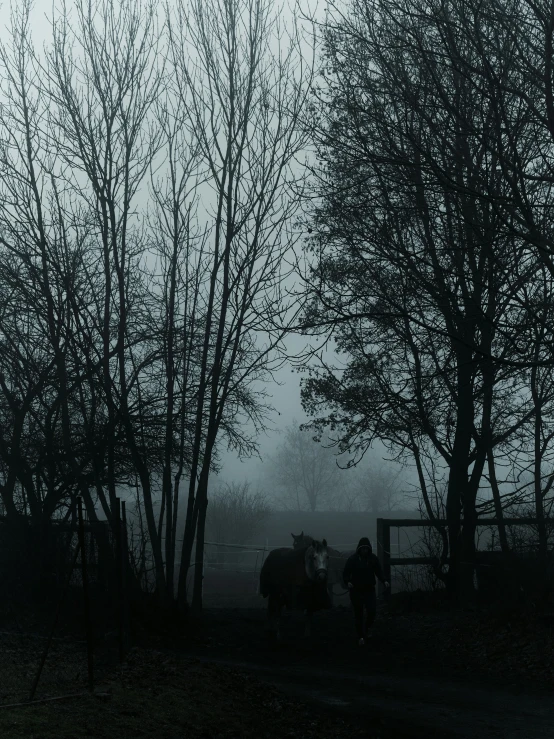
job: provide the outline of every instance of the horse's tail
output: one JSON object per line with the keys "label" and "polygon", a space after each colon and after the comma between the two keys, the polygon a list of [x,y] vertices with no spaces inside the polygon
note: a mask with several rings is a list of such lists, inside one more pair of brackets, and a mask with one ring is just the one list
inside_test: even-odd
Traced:
{"label": "horse's tail", "polygon": [[268,558],[266,558],[260,572],[260,594],[265,598],[269,595],[270,589],[270,583],[271,579],[268,564]]}

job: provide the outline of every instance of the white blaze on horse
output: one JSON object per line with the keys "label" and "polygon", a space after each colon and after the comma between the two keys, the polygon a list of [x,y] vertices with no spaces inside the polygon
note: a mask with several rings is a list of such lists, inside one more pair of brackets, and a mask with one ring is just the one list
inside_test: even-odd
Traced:
{"label": "white blaze on horse", "polygon": [[[350,553],[344,553],[330,547],[328,547],[329,560],[327,586],[329,597],[332,604],[335,586],[338,586],[340,591],[345,591],[347,587],[343,580],[343,569]],[[302,532],[298,535],[291,533],[293,540],[293,549],[299,549],[308,546],[314,541],[313,537]]]}
{"label": "white blaze on horse", "polygon": [[268,627],[271,635],[278,637],[281,611],[283,606],[290,610],[305,610],[307,618],[305,634],[310,637],[313,613],[318,610],[331,607],[327,591],[328,562],[329,558],[326,540],[320,541],[313,540],[305,546],[294,549],[290,548],[281,548],[273,550],[267,556],[260,573],[260,592],[264,598],[268,597]]}

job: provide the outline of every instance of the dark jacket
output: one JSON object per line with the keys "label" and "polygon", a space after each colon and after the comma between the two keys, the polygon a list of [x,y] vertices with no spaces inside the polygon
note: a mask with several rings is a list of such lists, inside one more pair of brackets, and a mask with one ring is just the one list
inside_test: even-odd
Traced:
{"label": "dark jacket", "polygon": [[[385,582],[385,580],[380,563],[376,555],[372,553],[371,546],[366,538],[362,538],[355,553],[349,557],[343,571],[343,579],[345,583],[351,582],[355,590],[367,590],[374,589],[376,584],[376,576],[381,582]],[[367,557],[363,557],[360,553],[360,548],[365,546],[369,548],[369,553]]]}

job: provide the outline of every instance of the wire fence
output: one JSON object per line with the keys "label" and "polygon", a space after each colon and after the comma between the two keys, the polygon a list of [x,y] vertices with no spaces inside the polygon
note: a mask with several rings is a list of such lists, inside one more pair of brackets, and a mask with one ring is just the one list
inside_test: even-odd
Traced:
{"label": "wire fence", "polygon": [[[235,606],[250,607],[263,607],[267,604],[259,597],[259,575],[266,557],[271,551],[281,548],[290,548],[290,543],[279,545],[243,544],[207,541],[204,548],[203,602],[210,607],[224,607]],[[348,592],[342,578],[342,574],[347,557],[356,550],[357,541],[343,543],[330,543],[328,547],[338,553],[330,556],[328,580],[329,592],[335,603],[341,603],[340,598],[346,598]],[[397,552],[397,544],[391,544],[392,553]]]}
{"label": "wire fence", "polygon": [[[204,549],[204,569],[218,569],[258,575],[268,553],[273,550],[283,548],[290,548],[290,544],[286,545],[254,545],[206,541]],[[348,554],[352,553],[355,549],[356,543],[346,544],[328,544],[329,548],[341,552],[341,560]],[[331,555],[330,561],[337,559]]]}

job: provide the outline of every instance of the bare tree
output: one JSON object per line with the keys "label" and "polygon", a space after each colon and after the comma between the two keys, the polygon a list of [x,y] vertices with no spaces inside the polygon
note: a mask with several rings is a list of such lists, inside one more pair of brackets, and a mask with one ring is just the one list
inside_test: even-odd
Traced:
{"label": "bare tree", "polygon": [[313,512],[332,501],[340,484],[338,477],[339,470],[336,454],[329,439],[325,437],[319,441],[315,441],[313,431],[305,430],[298,426],[292,425],[284,430],[284,439],[270,459],[270,476],[278,491],[278,498],[286,507],[301,511],[307,509]]}
{"label": "bare tree", "polygon": [[[196,2],[165,6],[165,24],[160,23],[153,1],[77,0],[54,11],[51,43],[41,55],[34,51],[29,31],[30,1],[15,11],[11,43],[1,48],[2,80],[6,101],[0,113],[1,260],[7,271],[0,276],[0,309],[5,318],[0,343],[0,431],[8,446],[0,452],[2,502],[13,521],[40,497],[47,517],[78,490],[84,496],[90,518],[98,517],[98,506],[113,525],[118,485],[130,486],[138,479],[149,549],[153,557],[157,592],[163,603],[172,603],[180,484],[189,482],[178,596],[181,606],[187,604],[186,579],[194,546],[201,564],[210,475],[215,468],[222,442],[245,455],[253,452],[270,403],[264,385],[284,359],[282,340],[295,316],[295,298],[288,296],[283,283],[292,270],[286,256],[300,235],[294,225],[304,187],[296,159],[308,139],[298,124],[312,71],[302,63],[299,32],[294,24],[287,30],[269,1],[223,0],[215,5]],[[199,563],[195,573],[194,606],[200,610],[202,571]],[[37,482],[49,485],[49,496],[36,495]]]}
{"label": "bare tree", "polygon": [[[412,2],[405,6],[386,0],[353,0],[345,10],[334,5],[325,29],[326,59],[320,104],[314,102],[315,131],[324,168],[316,173],[322,206],[314,208],[312,226],[316,233],[310,245],[314,268],[307,278],[307,290],[313,301],[305,323],[314,330],[330,326],[341,353],[351,357],[344,372],[321,364],[319,373],[304,384],[304,402],[313,415],[330,405],[331,411],[318,424],[342,429],[342,447],[363,454],[376,436],[415,459],[424,491],[422,455],[440,455],[449,469],[446,509],[450,555],[449,588],[471,598],[479,487],[490,449],[503,443],[527,423],[534,413],[513,388],[525,384],[521,370],[532,364],[522,360],[516,338],[528,318],[520,289],[537,275],[538,263],[519,234],[507,226],[501,204],[511,196],[498,157],[488,141],[496,104],[488,85],[476,83],[471,70],[481,59],[468,28],[496,33],[487,14],[464,3]],[[513,58],[508,55],[497,71],[496,85],[500,87],[508,80]],[[524,144],[521,156],[530,161]]]}
{"label": "bare tree", "polygon": [[374,513],[389,513],[399,507],[403,498],[400,480],[402,470],[392,468],[384,464],[378,465],[371,461],[359,465],[353,473],[355,477],[349,485],[356,495],[356,499],[361,510],[368,510]]}
{"label": "bare tree", "polygon": [[160,134],[154,124],[154,106],[161,90],[162,70],[159,61],[160,34],[153,3],[115,2],[111,0],[98,0],[92,3],[77,0],[70,12],[66,7],[54,18],[52,47],[47,56],[48,96],[52,134],[58,144],[56,152],[61,181],[79,201],[78,213],[95,235],[103,279],[96,294],[98,309],[86,322],[95,321],[94,329],[100,339],[101,378],[107,415],[106,438],[100,464],[106,471],[108,500],[101,484],[96,492],[109,521],[115,509],[116,487],[116,454],[118,427],[122,431],[135,469],[140,479],[149,536],[152,544],[159,592],[165,591],[165,576],[152,502],[152,458],[156,456],[144,415],[149,387],[148,370],[155,360],[158,349],[154,341],[148,341],[149,309],[143,288],[142,269],[146,247],[134,208],[150,164],[160,145]]}
{"label": "bare tree", "polygon": [[153,297],[157,305],[164,382],[162,412],[165,416],[162,482],[162,501],[158,525],[158,539],[164,541],[167,599],[173,602],[179,493],[180,483],[189,475],[194,415],[191,410],[198,390],[198,367],[200,362],[202,329],[205,318],[202,289],[205,283],[207,270],[203,254],[205,235],[196,228],[197,219],[198,145],[188,127],[187,102],[168,76],[166,83],[166,96],[158,102],[157,117],[163,137],[163,164],[151,162],[150,187],[155,205],[151,223],[153,250],[157,256],[160,278],[154,282]]}
{"label": "bare tree", "polygon": [[197,613],[201,607],[202,557],[208,497],[208,479],[218,441],[223,434],[231,445],[247,454],[254,442],[244,431],[246,418],[259,429],[265,411],[264,392],[253,382],[267,379],[281,361],[278,350],[294,312],[282,286],[290,270],[285,256],[298,237],[292,225],[300,203],[302,186],[294,160],[304,147],[307,138],[298,125],[309,83],[310,70],[303,67],[298,28],[293,25],[288,36],[279,15],[268,0],[221,0],[208,4],[195,0],[189,3],[179,2],[174,13],[168,8],[170,65],[182,98],[187,100],[190,124],[199,148],[202,189],[211,202],[199,216],[206,236],[201,256],[208,277],[203,285],[204,311],[197,392],[194,403],[195,426],[178,595],[181,606],[186,602],[186,582],[195,538],[196,547],[193,607]]}
{"label": "bare tree", "polygon": [[[156,387],[148,373],[157,356],[143,271],[145,246],[134,210],[137,194],[158,145],[158,135],[150,126],[149,112],[159,90],[160,68],[154,61],[159,37],[151,5],[143,9],[133,4],[100,0],[94,3],[76,2],[71,10],[64,6],[52,20],[52,42],[41,55],[35,52],[29,30],[31,3],[25,2],[12,13],[11,41],[0,50],[5,103],[2,107],[0,185],[5,196],[0,211],[4,288],[11,292],[8,304],[27,306],[25,315],[14,312],[6,342],[18,341],[20,358],[42,355],[44,372],[34,390],[4,373],[3,394],[15,393],[17,406],[24,397],[22,420],[33,425],[38,455],[34,485],[45,483],[48,489],[44,507],[47,519],[64,496],[81,492],[90,518],[97,519],[97,501],[112,524],[117,484],[132,479],[135,468],[140,474],[151,538],[155,543],[149,476],[154,465],[159,463],[151,420],[152,394]],[[25,466],[19,465],[19,478],[31,480],[26,472],[32,457],[28,446]],[[156,556],[159,581],[163,582],[162,557]]]}
{"label": "bare tree", "polygon": [[0,185],[3,200],[0,212],[0,236],[3,303],[1,389],[9,415],[3,429],[12,428],[8,445],[10,459],[2,492],[8,515],[16,514],[13,498],[16,479],[24,488],[32,519],[50,519],[60,501],[78,488],[85,494],[84,475],[87,460],[78,459],[77,449],[88,457],[75,415],[75,369],[69,345],[73,327],[68,294],[78,289],[79,278],[75,267],[81,264],[82,244],[69,243],[59,198],[53,166],[56,149],[48,124],[46,96],[36,80],[42,71],[31,42],[29,32],[29,2],[11,12],[11,43],[0,45],[1,78],[4,101],[0,118]]}

